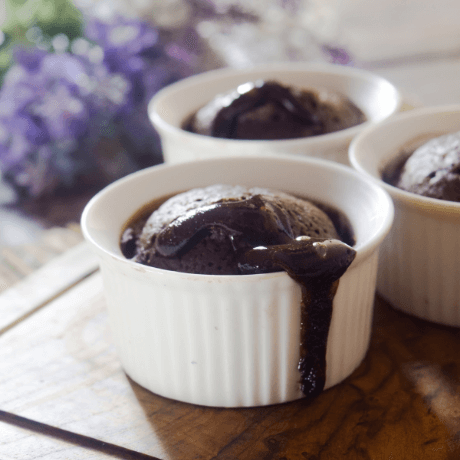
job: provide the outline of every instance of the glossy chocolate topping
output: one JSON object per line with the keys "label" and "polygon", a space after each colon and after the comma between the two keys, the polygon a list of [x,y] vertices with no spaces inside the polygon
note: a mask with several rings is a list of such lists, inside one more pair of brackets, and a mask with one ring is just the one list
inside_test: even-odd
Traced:
{"label": "glossy chocolate topping", "polygon": [[231,139],[262,140],[289,139],[313,136],[339,130],[361,123],[365,120],[364,114],[349,99],[334,93],[295,90],[272,81],[258,81],[242,84],[234,91],[217,97],[191,117],[185,124],[184,129],[193,132],[210,136]]}
{"label": "glossy chocolate topping", "polygon": [[301,377],[301,390],[306,396],[313,397],[319,394],[323,390],[326,378],[326,348],[329,328],[332,316],[333,299],[338,286],[338,280],[345,272],[354,259],[356,254],[355,250],[339,240],[305,237],[300,237],[290,243],[268,247],[258,247],[244,253],[245,265],[249,273],[251,269],[260,270],[266,267],[278,267],[282,269],[300,285],[302,291],[301,316],[301,336],[299,369]]}
{"label": "glossy chocolate topping", "polygon": [[[300,285],[302,291],[300,357],[299,369],[301,376],[301,388],[306,396],[316,396],[324,387],[326,365],[325,361],[328,332],[332,313],[332,303],[339,279],[354,259],[356,251],[341,240],[332,222],[325,213],[307,201],[284,194],[260,190],[256,193],[223,187],[219,189],[225,197],[214,201],[205,199],[206,193],[191,191],[194,201],[183,213],[180,205],[172,216],[171,209],[167,207],[158,231],[148,233],[149,249],[142,248],[142,238],[133,245],[131,226],[125,231],[121,246],[125,256],[144,263],[156,266],[152,261],[187,258],[196,249],[206,250],[205,242],[217,239],[219,247],[223,244],[232,255],[231,261],[235,267],[232,273],[247,274],[265,273],[283,270]],[[300,213],[302,209],[313,218],[315,224],[308,227]],[[138,254],[133,249],[137,244]],[[290,206],[291,210],[286,210],[286,204]],[[304,232],[312,234],[307,237]]]}

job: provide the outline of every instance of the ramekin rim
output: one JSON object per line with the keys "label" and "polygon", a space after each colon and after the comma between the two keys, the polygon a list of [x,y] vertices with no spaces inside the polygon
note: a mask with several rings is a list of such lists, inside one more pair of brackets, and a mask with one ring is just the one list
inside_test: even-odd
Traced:
{"label": "ramekin rim", "polygon": [[393,197],[408,205],[432,211],[436,210],[445,211],[460,209],[460,202],[457,202],[422,196],[415,193],[403,190],[386,182],[380,177],[375,175],[363,166],[357,154],[360,146],[369,136],[378,131],[386,129],[389,125],[393,125],[416,117],[446,113],[451,112],[460,112],[460,104],[448,104],[418,108],[403,112],[398,113],[380,122],[368,127],[351,140],[348,150],[348,157],[351,164],[354,169],[374,181],[382,187]]}
{"label": "ramekin rim", "polygon": [[396,90],[399,95],[400,92],[397,87],[387,79],[385,77],[364,69],[331,63],[309,62],[285,62],[281,61],[277,62],[258,64],[242,68],[223,67],[202,72],[177,81],[161,89],[157,94],[170,92],[174,88],[186,87],[198,81],[207,80],[211,80],[220,75],[225,76],[235,75],[257,72],[262,72],[275,70],[292,72],[309,71],[313,70],[319,72],[350,76],[350,75],[366,79],[378,80],[387,84]]}
{"label": "ramekin rim", "polygon": [[[295,162],[319,164],[328,169],[342,171],[343,174],[347,174],[364,183],[374,191],[387,206],[386,214],[377,232],[366,241],[352,247],[357,250],[356,256],[350,268],[365,260],[378,248],[390,229],[394,218],[394,206],[391,197],[386,190],[380,186],[373,180],[346,166],[320,158],[310,157],[301,157],[291,154],[280,156],[257,154],[232,156],[232,160],[239,159],[243,160],[252,159],[264,159],[285,161],[290,160]],[[105,194],[110,193],[112,189],[118,187],[125,182],[136,180],[140,175],[148,175],[153,168],[159,169],[179,167],[186,163],[172,164],[164,163],[138,171],[115,181],[104,188],[94,195],[85,206],[81,216],[81,227],[84,237],[99,253],[140,271],[152,272],[166,276],[172,276],[182,275],[188,278],[207,279],[234,279],[236,275],[216,275],[196,274],[179,272],[143,265],[128,259],[119,254],[114,253],[99,245],[92,236],[87,227],[88,215],[93,205]],[[278,276],[288,276],[284,271],[260,274],[238,275],[237,279],[249,278],[256,279],[253,277],[264,278]],[[230,158],[220,157],[195,160],[194,163],[225,162]]]}
{"label": "ramekin rim", "polygon": [[391,112],[378,120],[367,120],[358,125],[330,133],[296,139],[272,140],[247,140],[212,138],[216,143],[233,142],[243,145],[250,145],[270,143],[270,145],[317,144],[318,145],[336,140],[341,140],[354,137],[359,132],[369,126],[384,120],[398,112],[402,105],[402,94],[396,86],[384,77],[365,70],[331,63],[275,62],[271,63],[259,64],[249,67],[241,68],[225,68],[215,69],[191,76],[173,83],[163,88],[155,94],[149,102],[147,110],[149,118],[154,126],[174,134],[180,134],[191,139],[209,137],[186,131],[165,121],[158,113],[156,107],[163,98],[173,91],[202,83],[203,79],[208,80],[221,76],[229,76],[255,72],[282,71],[311,71],[328,73],[341,76],[351,76],[369,81],[374,80],[382,82],[394,91],[396,99],[395,106]]}

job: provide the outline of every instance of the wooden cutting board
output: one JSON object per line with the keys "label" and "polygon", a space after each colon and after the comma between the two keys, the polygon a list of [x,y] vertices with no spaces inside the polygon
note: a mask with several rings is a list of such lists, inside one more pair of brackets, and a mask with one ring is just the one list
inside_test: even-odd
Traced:
{"label": "wooden cutting board", "polygon": [[[399,313],[377,297],[370,349],[363,363],[346,381],[327,391],[311,402],[305,400],[262,408],[226,409],[200,407],[167,399],[151,393],[130,380],[123,371],[112,342],[103,295],[103,286],[95,257],[81,238],[67,250],[0,293],[0,459],[56,459],[157,458],[166,460],[213,459],[233,460],[258,459],[298,460],[341,459],[460,459],[459,433],[460,429],[460,329],[439,326]],[[16,251],[20,261],[27,260]]]}

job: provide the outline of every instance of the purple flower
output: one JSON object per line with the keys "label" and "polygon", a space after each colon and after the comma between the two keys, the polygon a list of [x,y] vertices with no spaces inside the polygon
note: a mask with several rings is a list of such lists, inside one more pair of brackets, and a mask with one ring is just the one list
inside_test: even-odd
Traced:
{"label": "purple flower", "polygon": [[323,45],[323,51],[329,58],[330,62],[337,64],[344,65],[353,65],[353,60],[349,53],[345,49],[328,45]]}
{"label": "purple flower", "polygon": [[184,33],[183,42],[164,43],[158,30],[145,22],[118,17],[108,24],[95,19],[88,21],[86,32],[93,44],[83,39],[72,49],[74,53],[53,53],[37,49],[28,50],[20,49],[15,52],[15,63],[6,74],[0,93],[0,169],[3,176],[27,196],[39,196],[52,192],[63,186],[72,186],[81,176],[94,177],[93,168],[113,178],[139,168],[158,163],[162,161],[159,137],[148,119],[147,106],[152,96],[164,86],[191,74],[197,58],[184,43],[195,43],[189,32]]}
{"label": "purple flower", "polygon": [[44,120],[39,117],[29,113],[18,113],[15,118],[16,123],[16,127],[15,131],[22,132],[29,143],[36,146],[40,146],[48,143],[51,138],[48,130]]}
{"label": "purple flower", "polygon": [[119,76],[129,83],[129,88],[125,104],[121,106],[116,119],[116,125],[124,144],[130,153],[138,162],[141,167],[161,162],[161,150],[158,136],[148,119],[147,108],[148,103],[155,93],[165,86],[192,73],[193,57],[178,43],[164,43],[158,31],[151,25],[139,20],[117,17],[110,22],[104,22],[94,19],[88,23],[86,31],[87,37],[94,41],[103,51],[103,63],[110,74]]}
{"label": "purple flower", "polygon": [[146,23],[141,21],[117,17],[111,22],[104,22],[97,20],[89,21],[86,31],[88,37],[96,42],[104,51],[103,61],[110,73],[118,73],[123,75],[130,81],[131,87],[129,95],[132,104],[137,104],[143,101],[147,96],[146,90],[143,78],[149,69],[150,62],[160,57],[164,54],[160,45],[158,32]]}
{"label": "purple flower", "polygon": [[[145,22],[133,19],[129,19],[119,16],[109,22],[105,22],[95,19],[89,22],[86,29],[86,36],[97,43],[109,54],[105,59],[108,64],[113,66],[112,71],[123,67],[123,61],[132,56],[140,56],[152,59],[162,54],[158,31]],[[118,57],[114,54],[110,51],[115,51],[118,55]]]}
{"label": "purple flower", "polygon": [[125,113],[143,104],[145,106],[152,96],[160,89],[166,85],[191,74],[195,58],[185,47],[178,43],[164,43],[158,31],[151,25],[143,21],[118,16],[110,22],[104,22],[94,19],[88,23],[86,30],[87,37],[97,43],[102,49],[104,54],[103,61],[110,73],[123,75],[130,84],[131,88],[128,97],[128,101],[124,108]]}
{"label": "purple flower", "polygon": [[42,60],[48,53],[45,51],[37,49],[33,54],[21,48],[16,50],[15,55],[15,62],[20,65],[26,69],[30,72],[34,72],[39,70]]}
{"label": "purple flower", "polygon": [[107,131],[107,127],[111,124],[126,101],[126,92],[130,85],[118,85],[116,97],[113,97],[113,77],[105,69],[90,65],[83,59],[66,53],[58,54],[44,53],[38,50],[26,52],[22,50],[17,53],[17,63],[7,72],[0,94],[0,167],[4,175],[18,187],[26,191],[29,195],[38,196],[62,184],[69,185],[82,173],[94,166],[95,159],[91,157],[91,151],[98,141]]}

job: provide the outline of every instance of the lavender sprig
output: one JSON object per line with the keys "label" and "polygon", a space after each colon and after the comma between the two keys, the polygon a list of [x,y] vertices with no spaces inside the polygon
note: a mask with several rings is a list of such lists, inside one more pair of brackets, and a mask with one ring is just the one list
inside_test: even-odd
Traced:
{"label": "lavender sprig", "polygon": [[[125,93],[120,101],[114,101],[107,97],[111,82],[108,74],[88,65],[86,61],[67,53],[53,54],[37,50],[23,51],[17,53],[15,57],[16,62],[6,74],[0,96],[0,167],[5,177],[20,190],[31,196],[39,196],[52,191],[60,185],[71,186],[77,177],[94,167],[94,160],[91,156],[91,152],[98,140],[113,120],[127,98]],[[126,94],[130,84],[126,82]]]}
{"label": "lavender sprig", "polygon": [[171,43],[163,43],[157,30],[144,22],[118,17],[109,24],[93,19],[88,22],[86,31],[87,39],[80,38],[71,46],[72,52],[53,53],[36,48],[16,50],[15,63],[6,74],[0,93],[0,171],[21,195],[36,197],[55,192],[64,187],[71,187],[83,177],[94,177],[94,168],[100,168],[108,181],[139,168],[158,163],[162,160],[158,136],[148,119],[147,105],[151,97],[165,85],[191,73],[190,60],[174,47],[171,55]]}

